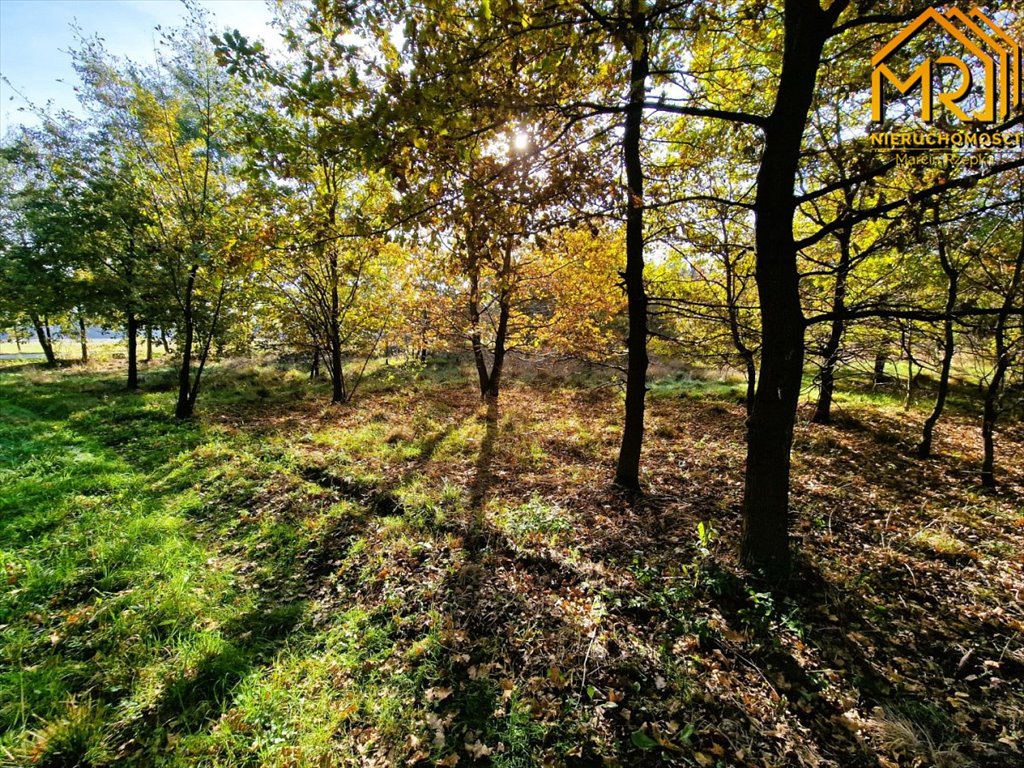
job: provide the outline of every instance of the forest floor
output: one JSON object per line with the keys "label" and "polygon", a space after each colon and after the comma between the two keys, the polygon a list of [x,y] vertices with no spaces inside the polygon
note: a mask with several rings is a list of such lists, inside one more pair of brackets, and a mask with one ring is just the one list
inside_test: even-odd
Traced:
{"label": "forest floor", "polygon": [[350,405],[329,406],[324,384],[273,364],[228,361],[211,367],[194,422],[173,420],[173,372],[162,367],[144,372],[142,394],[127,394],[116,362],[48,371],[34,364],[0,366],[0,558],[6,579],[0,605],[0,764],[52,766],[837,766],[1012,766],[1024,764],[1024,427],[1004,425],[998,437],[998,492],[979,489],[980,434],[967,391],[937,429],[937,457],[923,462],[912,455],[927,403],[904,412],[894,396],[852,386],[838,397],[835,426],[812,426],[806,406],[796,431],[792,501],[797,567],[790,583],[770,587],[736,565],[745,416],[734,386],[675,377],[653,385],[641,499],[628,498],[610,486],[622,396],[583,377],[512,376],[496,413],[482,408],[470,385],[469,369],[452,360],[419,367],[379,366]]}

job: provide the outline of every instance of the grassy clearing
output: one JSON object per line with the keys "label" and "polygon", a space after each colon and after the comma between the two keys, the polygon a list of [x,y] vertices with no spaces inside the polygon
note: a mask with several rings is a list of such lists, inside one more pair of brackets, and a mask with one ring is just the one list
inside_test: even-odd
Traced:
{"label": "grassy clearing", "polygon": [[100,364],[53,372],[20,364],[0,368],[0,556],[8,586],[0,599],[0,760],[18,766],[672,765],[1011,765],[1017,761],[1024,706],[1024,618],[1019,607],[1024,435],[1017,424],[1000,436],[1001,492],[980,494],[973,479],[979,456],[974,418],[957,413],[939,425],[936,460],[918,463],[911,454],[924,406],[903,411],[897,393],[840,392],[835,426],[797,426],[793,502],[803,558],[794,584],[780,593],[742,575],[733,562],[742,476],[743,383],[675,378],[654,384],[645,466],[648,495],[637,502],[620,496],[607,484],[618,439],[619,394],[607,387],[561,386],[535,376],[511,385],[493,422],[471,393],[466,366],[452,359],[418,367],[377,364],[354,405],[328,406],[325,383],[270,363],[231,361],[211,367],[195,423],[172,420],[173,373],[160,367],[145,371],[143,394],[124,394],[121,372]]}

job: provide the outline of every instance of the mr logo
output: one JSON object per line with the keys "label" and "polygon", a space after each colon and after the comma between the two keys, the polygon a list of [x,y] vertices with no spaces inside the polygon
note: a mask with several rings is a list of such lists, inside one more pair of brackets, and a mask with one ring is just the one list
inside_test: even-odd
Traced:
{"label": "mr logo", "polygon": [[[872,57],[872,121],[881,122],[885,116],[884,87],[887,82],[905,96],[919,83],[921,90],[921,120],[931,124],[935,114],[933,98],[950,114],[964,122],[993,122],[1006,119],[1021,103],[1021,46],[1001,28],[976,8],[966,14],[954,7],[943,13],[929,7]],[[970,56],[970,66],[962,57],[951,55],[926,58],[902,80],[889,66],[894,54],[925,29],[942,32],[950,49]],[[952,66],[959,70],[961,77],[958,87],[951,91],[934,93],[936,67]],[[969,114],[961,108],[961,102],[973,95],[982,107]],[[980,76],[984,83],[974,84],[975,75]]]}

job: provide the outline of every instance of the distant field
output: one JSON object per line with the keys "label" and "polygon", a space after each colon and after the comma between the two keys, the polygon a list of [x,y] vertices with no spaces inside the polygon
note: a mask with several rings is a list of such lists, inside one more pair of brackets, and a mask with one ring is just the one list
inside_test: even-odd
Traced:
{"label": "distant field", "polygon": [[[89,339],[88,343],[90,356],[99,359],[108,359],[118,354],[127,354],[127,345],[123,339],[102,339]],[[16,354],[31,355],[37,355],[42,354],[42,348],[36,340],[21,343],[20,347],[12,341],[0,341],[0,355],[12,355]],[[55,353],[59,359],[76,360],[80,358],[81,351],[79,341],[75,339],[56,339],[54,343]],[[139,347],[140,358],[145,357],[145,340],[140,338]],[[154,356],[159,358],[163,353],[162,347],[158,344],[154,344]]]}

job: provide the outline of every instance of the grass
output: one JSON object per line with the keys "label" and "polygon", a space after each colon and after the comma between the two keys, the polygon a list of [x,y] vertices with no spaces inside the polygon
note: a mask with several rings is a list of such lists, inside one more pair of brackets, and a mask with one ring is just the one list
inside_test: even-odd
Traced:
{"label": "grass", "polygon": [[1000,436],[1001,494],[982,494],[963,469],[978,463],[974,418],[955,412],[939,426],[937,459],[922,463],[907,455],[924,410],[903,411],[898,393],[841,390],[835,427],[797,426],[793,497],[802,571],[789,591],[775,595],[734,563],[743,454],[742,383],[677,377],[653,383],[644,469],[649,493],[638,501],[622,496],[607,483],[618,441],[619,393],[577,377],[562,387],[514,368],[494,423],[466,383],[471,371],[457,358],[417,366],[376,363],[354,404],[330,406],[326,383],[269,361],[224,361],[211,366],[195,422],[173,420],[173,371],[147,367],[141,394],[124,393],[120,360],[53,371],[25,364],[0,365],[0,562],[8,585],[0,597],[0,764],[52,766],[579,766],[788,764],[794,754],[823,765],[967,761],[1012,765],[1021,733],[1024,620],[1012,599],[1020,584],[1021,511],[1013,491],[1024,483],[1019,428]]}

